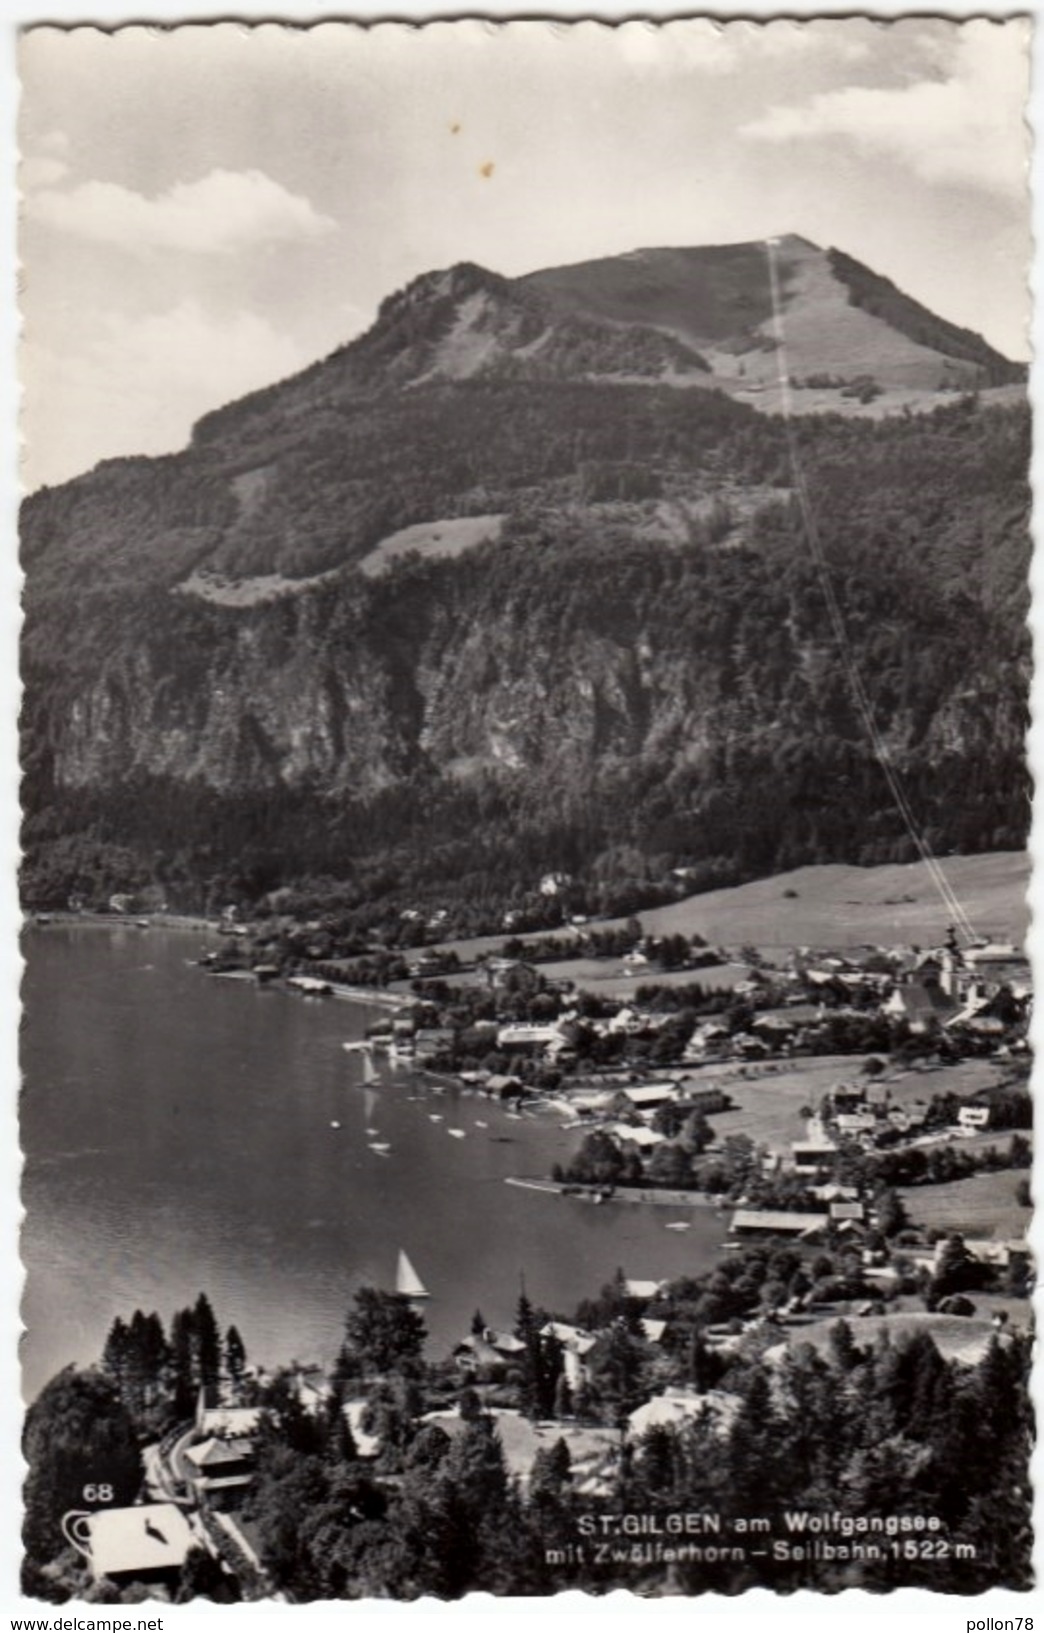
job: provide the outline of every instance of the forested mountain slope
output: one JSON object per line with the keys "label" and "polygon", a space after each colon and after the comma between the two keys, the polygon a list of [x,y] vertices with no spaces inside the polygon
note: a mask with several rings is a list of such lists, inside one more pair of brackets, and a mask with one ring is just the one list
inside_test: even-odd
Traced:
{"label": "forested mountain slope", "polygon": [[[504,901],[552,867],[594,880],[659,879],[681,864],[719,882],[818,860],[901,859],[909,846],[853,706],[795,506],[783,422],[719,386],[729,288],[744,295],[747,339],[765,319],[755,259],[726,281],[696,252],[648,252],[612,275],[613,262],[510,282],[473,267],[429,276],[387,302],[370,333],[304,374],[207,417],[182,455],[115,462],[27,501],[23,512],[27,895],[41,905],[154,877],[187,906],[211,880],[250,896],[287,880],[326,874],[374,896],[426,890]],[[933,842],[943,849],[1003,849],[1023,842],[1028,798],[1022,751],[1028,657],[1026,630],[1028,411],[951,393],[931,412],[872,420],[819,414],[796,421],[799,452],[847,629],[883,734]],[[838,315],[837,288],[857,290],[856,315],[881,329],[881,372],[926,350],[984,384],[1003,375],[1003,360],[859,268],[791,239],[790,314],[799,333],[811,286],[831,274],[820,315]],[[678,324],[678,280],[688,255],[695,264],[691,329]],[[424,554],[381,553],[404,528]]]}

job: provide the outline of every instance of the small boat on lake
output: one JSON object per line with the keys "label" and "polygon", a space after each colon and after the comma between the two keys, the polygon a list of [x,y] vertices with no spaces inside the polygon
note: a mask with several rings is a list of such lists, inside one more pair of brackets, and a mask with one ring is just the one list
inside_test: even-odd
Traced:
{"label": "small boat on lake", "polygon": [[450,1128],[445,1131],[452,1137],[459,1139],[466,1138],[466,1132],[464,1129],[456,1128]]}
{"label": "small boat on lake", "polygon": [[369,1149],[376,1154],[383,1156],[389,1156],[391,1149],[391,1145],[387,1142],[373,1142],[369,1144]]}
{"label": "small boat on lake", "polygon": [[438,1123],[444,1121],[443,1114],[429,1113],[429,1119],[434,1123]]}
{"label": "small boat on lake", "polygon": [[428,1299],[430,1295],[405,1252],[399,1249],[396,1277],[396,1293],[412,1300]]}
{"label": "small boat on lake", "polygon": [[340,1129],[341,1125],[339,1121],[335,1120],[331,1120],[330,1125],[331,1129]]}
{"label": "small boat on lake", "polygon": [[677,1221],[673,1222],[668,1222],[664,1228],[674,1231],[688,1231],[691,1227],[691,1222],[687,1221]]}

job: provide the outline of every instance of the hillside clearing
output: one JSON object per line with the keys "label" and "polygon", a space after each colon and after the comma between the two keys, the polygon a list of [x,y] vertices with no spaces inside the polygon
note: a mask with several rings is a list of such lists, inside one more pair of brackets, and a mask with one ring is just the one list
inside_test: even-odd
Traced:
{"label": "hillside clearing", "polygon": [[[865,1346],[882,1340],[893,1344],[923,1333],[929,1335],[944,1358],[956,1360],[968,1365],[977,1364],[984,1356],[994,1335],[990,1320],[977,1316],[961,1317],[911,1311],[882,1316],[848,1319],[852,1335],[858,1345]],[[832,1317],[806,1326],[791,1327],[788,1332],[788,1347],[810,1344],[821,1353],[829,1352],[831,1333],[839,1318]]]}
{"label": "hillside clearing", "polygon": [[889,1103],[903,1109],[920,1102],[928,1102],[935,1096],[951,1094],[965,1099],[984,1089],[994,1087],[1008,1076],[1007,1068],[988,1058],[972,1059],[942,1065],[934,1062],[914,1063],[905,1068],[887,1072],[878,1081],[887,1086]]}
{"label": "hillside clearing", "polygon": [[941,1184],[902,1188],[899,1193],[912,1223],[923,1228],[959,1232],[967,1237],[1022,1240],[1028,1231],[1032,1210],[1019,1204],[1015,1195],[1017,1184],[1028,1174],[1011,1169],[977,1175]]}
{"label": "hillside clearing", "polygon": [[862,1057],[830,1056],[808,1059],[789,1069],[769,1069],[762,1065],[743,1067],[732,1063],[724,1067],[709,1066],[689,1074],[696,1087],[721,1086],[733,1102],[733,1110],[712,1115],[711,1123],[717,1142],[733,1134],[744,1135],[775,1153],[789,1158],[791,1145],[806,1138],[806,1120],[799,1114],[804,1106],[814,1111],[821,1098],[839,1083],[856,1076]]}
{"label": "hillside clearing", "polygon": [[338,576],[338,569],[304,578],[288,578],[279,573],[232,579],[200,570],[195,571],[186,579],[173,587],[173,593],[192,596],[216,605],[248,608],[288,596],[299,595]]}
{"label": "hillside clearing", "polygon": [[[768,950],[804,945],[840,948],[876,943],[932,944],[941,940],[947,923],[945,910],[922,863],[864,868],[840,863],[806,867],[752,883],[696,896],[639,914],[645,934],[699,934],[713,944],[749,943]],[[1025,896],[1029,881],[1029,857],[1020,851],[949,857],[940,865],[977,931],[992,938],[1021,942],[1029,922]]]}
{"label": "hillside clearing", "polygon": [[644,986],[685,987],[698,984],[706,991],[717,989],[731,989],[749,977],[748,966],[737,964],[724,964],[695,969],[658,973],[648,970],[637,973],[626,973],[621,960],[580,959],[538,964],[536,968],[552,980],[572,980],[580,989],[592,992],[602,997],[630,999]]}
{"label": "hillside clearing", "polygon": [[[769,954],[802,945],[841,950],[869,944],[933,944],[942,940],[947,923],[945,910],[922,863],[861,867],[845,864],[809,866],[742,885],[702,893],[665,906],[643,910],[637,914],[645,935],[698,934],[715,946],[755,945]],[[1028,926],[1027,892],[1031,865],[1027,853],[1013,851],[947,857],[941,866],[977,931],[994,939],[1022,943]],[[511,932],[444,943],[467,961],[500,948]],[[623,928],[626,917],[592,922],[592,930]],[[575,942],[579,932],[565,927],[555,937]],[[538,937],[522,935],[523,944]]]}
{"label": "hillside clearing", "polygon": [[387,571],[395,560],[412,553],[427,558],[444,558],[455,557],[482,543],[498,540],[503,524],[504,514],[449,518],[415,524],[397,531],[381,541],[360,560],[359,568],[367,577],[376,577]]}

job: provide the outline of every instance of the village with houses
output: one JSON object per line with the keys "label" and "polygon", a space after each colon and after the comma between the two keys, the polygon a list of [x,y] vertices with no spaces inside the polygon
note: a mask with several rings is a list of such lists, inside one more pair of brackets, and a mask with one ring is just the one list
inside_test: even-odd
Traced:
{"label": "village with houses", "polygon": [[[371,1049],[395,1068],[456,1084],[534,1114],[552,1113],[584,1137],[572,1164],[553,1175],[517,1178],[599,1203],[633,1200],[673,1207],[679,1200],[732,1207],[730,1235],[817,1240],[830,1228],[857,1240],[872,1233],[875,1197],[885,1188],[898,1194],[908,1235],[921,1226],[920,1259],[945,1230],[961,1231],[989,1264],[1025,1263],[1024,1230],[1030,1213],[1017,1184],[986,1176],[1029,1172],[1031,973],[1026,953],[1008,941],[962,945],[951,927],[935,946],[869,945],[842,949],[709,947],[701,936],[655,938],[634,918],[609,933],[585,922],[561,937],[531,936],[469,958],[466,944],[434,945],[409,960],[407,977],[387,981],[380,994],[398,1007],[368,1030]],[[289,978],[329,992],[340,978],[371,979],[378,960],[328,961]]]}
{"label": "village with houses", "polygon": [[[744,1461],[769,1412],[785,1441],[802,1428],[793,1382],[880,1393],[882,1369],[907,1367],[965,1402],[1027,1363],[1030,1321],[1030,967],[1016,945],[985,940],[962,946],[952,929],[935,944],[760,950],[645,934],[637,918],[609,930],[592,923],[473,948],[440,940],[441,923],[406,961],[380,947],[339,960],[322,941],[322,928],[228,921],[220,952],[200,961],[208,973],[282,985],[302,999],[366,991],[383,1009],[356,1050],[370,1076],[493,1100],[509,1118],[551,1118],[575,1136],[570,1157],[547,1174],[512,1174],[507,1183],[542,1192],[570,1230],[570,1206],[644,1207],[680,1236],[711,1216],[722,1236],[714,1264],[687,1277],[634,1280],[622,1272],[574,1310],[540,1310],[522,1291],[512,1326],[489,1324],[480,1312],[445,1357],[425,1352],[424,1287],[407,1262],[394,1292],[361,1289],[334,1369],[292,1362],[274,1372],[247,1362],[234,1329],[222,1340],[205,1296],[164,1335],[158,1316],[118,1323],[88,1386],[134,1441],[138,1459],[123,1502],[59,1517],[65,1549],[38,1554],[33,1590],[45,1597],[306,1597],[382,1592],[383,1548],[407,1549],[420,1591],[455,1591],[407,1528],[410,1492],[457,1493],[481,1472],[494,1507],[512,1513],[543,1585],[612,1585],[577,1541],[591,1515],[630,1504],[671,1507],[688,1478],[718,1514],[742,1493]],[[892,1429],[899,1442],[931,1447],[936,1491],[947,1429],[922,1420],[896,1384]],[[303,1542],[287,1517],[295,1504],[339,1507],[344,1536]],[[711,1548],[685,1557],[706,1583],[767,1580],[750,1561],[722,1561]],[[856,1405],[839,1434],[853,1469],[867,1458]],[[969,1534],[973,1480],[947,1522],[954,1537]]]}

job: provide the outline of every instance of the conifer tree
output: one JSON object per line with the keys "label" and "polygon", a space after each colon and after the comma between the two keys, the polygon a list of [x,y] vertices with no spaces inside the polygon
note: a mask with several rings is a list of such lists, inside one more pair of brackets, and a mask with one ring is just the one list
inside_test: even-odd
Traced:
{"label": "conifer tree", "polygon": [[238,1390],[242,1380],[246,1363],[246,1351],[241,1337],[236,1327],[232,1324],[227,1330],[224,1347],[224,1355],[225,1371],[234,1390]]}
{"label": "conifer tree", "polygon": [[126,1389],[130,1367],[130,1331],[121,1317],[116,1317],[109,1332],[102,1353],[101,1364],[104,1371],[110,1376],[122,1400]]}
{"label": "conifer tree", "polygon": [[196,1373],[199,1385],[207,1390],[209,1399],[211,1392],[216,1392],[220,1378],[221,1348],[219,1330],[210,1302],[205,1293],[200,1292],[193,1313],[193,1329]]}
{"label": "conifer tree", "polygon": [[171,1328],[171,1343],[174,1398],[174,1410],[179,1419],[189,1418],[195,1411],[198,1389],[194,1349],[193,1317],[191,1309],[183,1309],[175,1313]]}

